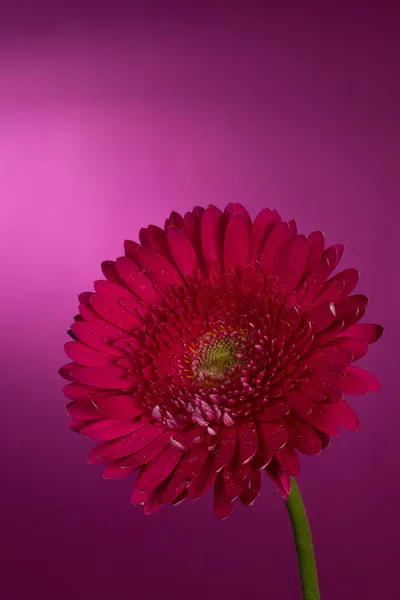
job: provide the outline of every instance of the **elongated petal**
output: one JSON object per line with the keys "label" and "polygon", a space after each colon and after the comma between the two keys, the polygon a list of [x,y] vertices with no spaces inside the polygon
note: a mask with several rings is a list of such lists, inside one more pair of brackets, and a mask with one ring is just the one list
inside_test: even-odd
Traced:
{"label": "elongated petal", "polygon": [[119,257],[116,262],[117,269],[119,274],[127,286],[142,299],[150,303],[159,303],[160,297],[157,291],[155,290],[153,281],[148,278],[140,267],[130,259],[126,257]]}
{"label": "elongated petal", "polygon": [[261,493],[261,472],[257,470],[253,470],[246,481],[245,486],[242,492],[239,497],[241,503],[246,506],[250,506],[254,504],[254,503]]}
{"label": "elongated petal", "polygon": [[144,491],[156,488],[159,485],[170,475],[180,461],[183,454],[183,451],[170,444],[147,465],[142,474],[138,485],[140,490]]}
{"label": "elongated petal", "polygon": [[303,275],[306,265],[308,253],[308,246],[306,236],[300,235],[295,237],[284,251],[280,255],[276,263],[274,272],[278,279],[276,286],[277,290],[290,294],[297,285]]}
{"label": "elongated petal", "polygon": [[116,367],[100,368],[102,367],[84,367],[76,363],[72,363],[66,366],[66,374],[72,378],[76,382],[95,387],[107,389],[124,389],[132,387],[133,383],[126,379],[126,370]]}
{"label": "elongated petal", "polygon": [[208,448],[204,445],[200,445],[190,451],[182,458],[162,495],[162,501],[165,503],[169,503],[176,499],[183,490],[190,485],[200,472],[204,464],[208,454]]}
{"label": "elongated petal", "polygon": [[218,519],[223,520],[227,518],[234,510],[235,502],[230,502],[226,499],[224,489],[224,482],[221,474],[216,480],[214,487],[214,510],[215,514]]}
{"label": "elongated petal", "polygon": [[288,446],[286,446],[280,450],[273,452],[276,460],[284,471],[289,475],[295,477],[299,474],[300,470],[300,463],[299,458],[295,449]]}
{"label": "elongated petal", "polygon": [[123,307],[120,300],[104,295],[95,294],[90,298],[91,305],[96,312],[106,320],[123,330],[129,332],[142,326],[142,321],[139,316],[135,316]]}
{"label": "elongated petal", "polygon": [[276,460],[274,460],[266,467],[265,471],[271,480],[274,484],[277,490],[280,494],[286,501],[289,496],[290,492],[290,477],[280,466]]}
{"label": "elongated petal", "polygon": [[211,206],[204,211],[202,216],[201,227],[201,234],[203,253],[206,264],[209,270],[212,264],[220,271],[222,260],[222,213],[218,208]]}
{"label": "elongated petal", "polygon": [[200,269],[200,264],[196,253],[190,241],[184,232],[174,227],[170,227],[168,230],[168,240],[171,252],[177,266],[183,277],[189,276],[192,280]]}
{"label": "elongated petal", "polygon": [[249,226],[248,220],[242,213],[235,213],[231,215],[226,228],[224,242],[224,266],[226,272],[237,269],[238,268],[243,270],[246,265],[248,260],[249,240],[248,230]]}
{"label": "elongated petal", "polygon": [[313,305],[316,306],[324,302],[329,301],[335,304],[336,303],[345,298],[351,293],[357,284],[359,276],[358,270],[354,269],[348,269],[336,275],[329,280],[318,295],[313,301]]}
{"label": "elongated petal", "polygon": [[[381,388],[381,384],[378,378],[370,372],[355,366],[350,366],[346,369],[344,378],[341,382],[341,388],[344,393],[354,394],[371,392],[379,390]],[[366,389],[366,392],[357,392],[356,389]]]}
{"label": "elongated petal", "polygon": [[82,434],[92,440],[105,441],[125,436],[133,432],[137,427],[137,423],[133,421],[118,419],[110,419],[106,418],[86,426],[82,430]]}
{"label": "elongated petal", "polygon": [[364,341],[368,343],[368,344],[372,344],[378,340],[382,336],[383,332],[383,327],[379,325],[369,324],[361,323],[363,324],[355,324],[343,331],[340,335],[347,337],[353,337]]}
{"label": "elongated petal", "polygon": [[102,324],[97,324],[81,322],[75,322],[70,328],[78,340],[91,347],[112,356],[119,356],[121,357],[125,355],[123,351],[113,346],[111,342],[120,339],[126,335],[126,333],[105,322]]}
{"label": "elongated petal", "polygon": [[83,366],[89,366],[106,367],[111,366],[112,363],[110,355],[93,349],[79,342],[73,342],[68,342],[64,345],[64,349],[68,357],[73,361]]}
{"label": "elongated petal", "polygon": [[272,231],[270,235],[267,238],[261,252],[259,261],[265,273],[268,274],[273,273],[276,261],[281,252],[288,244],[290,240],[290,234],[288,224],[285,222],[280,222]]}
{"label": "elongated petal", "polygon": [[184,281],[176,268],[168,258],[161,254],[157,253],[151,249],[147,248],[139,247],[137,251],[137,260],[139,264],[146,273],[155,284],[163,286],[166,285],[183,285]]}
{"label": "elongated petal", "polygon": [[277,222],[276,213],[275,213],[269,209],[263,209],[256,217],[253,223],[249,237],[249,257],[251,262],[258,259],[262,248],[268,235],[272,230]]}
{"label": "elongated petal", "polygon": [[101,414],[108,417],[119,418],[134,418],[142,415],[144,411],[144,407],[139,399],[133,395],[129,394],[120,394],[118,395],[109,395],[105,396],[103,395],[93,399],[92,401],[94,405]]}

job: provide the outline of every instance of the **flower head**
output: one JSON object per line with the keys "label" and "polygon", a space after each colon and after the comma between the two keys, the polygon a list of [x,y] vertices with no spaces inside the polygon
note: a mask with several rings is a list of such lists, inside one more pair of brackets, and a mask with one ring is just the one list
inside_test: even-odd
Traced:
{"label": "flower head", "polygon": [[298,235],[295,221],[284,222],[276,211],[264,208],[252,222],[246,210],[240,204],[229,204],[223,213],[216,207],[196,207],[183,217],[173,211],[162,229],[152,225],[140,231],[140,243],[125,241],[125,256],[102,264],[105,280],[95,281],[94,292],[81,293],[79,311],[69,333],[73,339],[64,347],[71,362],[59,371],[70,383],[64,388],[73,430],[99,442],[90,455],[90,462],[106,463],[104,477],[119,478],[137,472],[131,501],[144,505],[147,514],[168,503],[176,504],[186,498],[197,499],[214,485],[214,509],[220,519],[230,515],[238,498],[245,505],[253,504],[261,490],[262,472],[267,474],[285,498],[290,490],[290,477],[299,474],[299,454],[318,454],[343,427],[354,430],[358,428],[358,419],[342,395],[363,394],[381,387],[375,376],[351,364],[362,357],[383,332],[381,326],[358,322],[364,314],[368,299],[361,294],[350,295],[358,282],[358,271],[350,268],[332,276],[344,250],[340,244],[325,248],[323,233],[317,231],[308,236]]}

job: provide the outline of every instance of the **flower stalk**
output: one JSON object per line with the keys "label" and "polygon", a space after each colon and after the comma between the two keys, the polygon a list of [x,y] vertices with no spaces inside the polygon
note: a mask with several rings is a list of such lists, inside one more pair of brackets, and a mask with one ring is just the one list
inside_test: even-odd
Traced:
{"label": "flower stalk", "polygon": [[309,523],[303,501],[295,479],[291,477],[291,491],[286,503],[293,531],[297,556],[299,571],[301,582],[303,600],[320,600],[317,571],[310,528]]}

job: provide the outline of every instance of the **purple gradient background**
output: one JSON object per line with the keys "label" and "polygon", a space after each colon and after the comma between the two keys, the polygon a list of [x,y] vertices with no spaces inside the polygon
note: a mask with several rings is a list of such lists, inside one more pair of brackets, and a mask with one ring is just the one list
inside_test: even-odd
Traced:
{"label": "purple gradient background", "polygon": [[253,216],[264,206],[276,207],[286,219],[296,215],[301,232],[322,228],[330,242],[342,242],[348,247],[342,265],[361,268],[359,291],[371,296],[367,320],[385,325],[385,336],[362,363],[382,378],[384,390],[351,402],[362,419],[358,434],[344,432],[321,457],[304,457],[300,483],[312,525],[323,600],[398,598],[399,482],[398,424],[400,416],[398,386],[399,310],[398,248],[400,139],[399,12],[389,3],[331,4],[320,9],[319,3],[279,4],[279,8],[234,8],[226,3],[175,8],[168,3],[98,5],[96,11],[83,2],[78,9],[16,3],[0,8],[0,235],[2,344],[0,354],[2,375],[1,436],[1,544],[6,552],[0,565],[4,600],[41,599],[173,598],[199,600],[255,598],[300,599],[291,531],[283,502],[268,483],[252,509],[240,508],[222,525],[213,518],[211,496],[148,516],[130,505],[131,480],[103,481],[100,469],[85,462],[92,443],[68,431],[58,367],[66,361],[62,350],[80,291],[88,290],[100,275],[99,261],[121,255],[123,238],[135,239],[139,228],[151,222],[162,224],[169,210],[187,211],[195,204],[244,202]]}

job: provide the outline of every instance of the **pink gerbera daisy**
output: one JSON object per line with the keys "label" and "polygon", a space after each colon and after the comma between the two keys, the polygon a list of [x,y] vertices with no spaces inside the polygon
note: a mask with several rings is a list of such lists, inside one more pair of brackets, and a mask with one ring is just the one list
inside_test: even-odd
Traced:
{"label": "pink gerbera daisy", "polygon": [[132,498],[133,504],[143,504],[147,515],[163,505],[198,498],[214,485],[214,507],[218,518],[228,517],[238,499],[245,505],[253,504],[260,493],[263,473],[267,474],[285,499],[290,491],[290,478],[300,473],[299,454],[317,454],[329,445],[330,436],[338,434],[341,426],[355,431],[359,421],[343,396],[378,390],[381,384],[371,373],[353,365],[383,333],[381,326],[357,322],[363,317],[367,303],[365,295],[351,295],[358,281],[358,271],[350,268],[332,276],[344,249],[340,244],[324,248],[324,235],[318,231],[307,236],[298,234],[295,221],[284,222],[276,211],[264,208],[252,222],[246,210],[240,204],[229,204],[223,213],[215,206],[197,207],[183,217],[173,211],[162,229],[153,225],[139,231],[140,243],[125,241],[125,256],[102,264],[105,279],[94,282],[95,292],[81,293],[79,311],[69,333],[73,339],[64,347],[71,362],[59,371],[70,383],[65,387],[72,430],[99,442],[90,454],[90,463],[105,463],[104,477],[117,478],[136,473]]}

